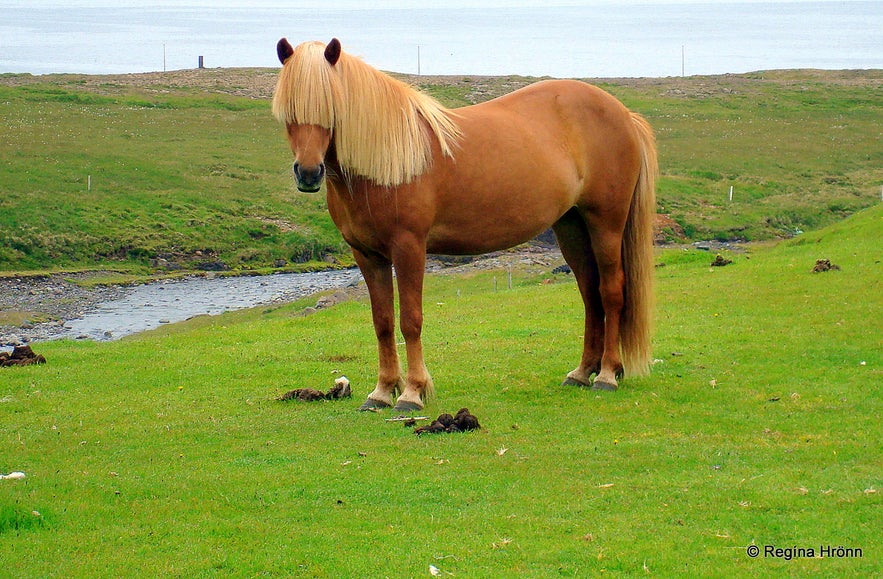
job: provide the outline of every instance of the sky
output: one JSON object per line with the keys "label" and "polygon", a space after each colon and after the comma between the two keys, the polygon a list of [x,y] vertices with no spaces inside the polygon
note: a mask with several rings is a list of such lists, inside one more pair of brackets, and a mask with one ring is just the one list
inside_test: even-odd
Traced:
{"label": "sky", "polygon": [[[651,4],[688,4],[693,3],[716,4],[750,3],[764,0],[581,0],[404,0],[268,0],[0,0],[0,9],[7,7],[15,8],[24,6],[53,8],[80,7],[181,7],[190,6],[220,8],[224,7],[241,8],[252,6],[257,7],[314,8],[340,9],[371,8],[375,9],[396,8],[475,8],[486,7],[581,6],[585,5],[624,4],[644,5]],[[812,0],[823,2],[845,2],[862,0]],[[774,0],[778,2],[794,2],[802,0]]]}
{"label": "sky", "polygon": [[[0,72],[84,72],[96,74],[193,67],[198,55],[205,56],[205,66],[274,66],[275,50],[262,50],[283,35],[292,39],[341,37],[347,50],[386,70],[432,74],[523,74],[565,76],[664,76],[681,73],[706,74],[778,68],[880,68],[879,14],[883,15],[883,0],[756,0],[423,0],[21,0],[0,0]],[[586,30],[550,15],[569,12],[565,5],[590,14]],[[833,28],[813,14],[842,15]],[[493,7],[511,9],[505,22]],[[560,58],[561,43],[567,43],[569,59]],[[783,47],[780,35],[788,33],[788,44]]]}

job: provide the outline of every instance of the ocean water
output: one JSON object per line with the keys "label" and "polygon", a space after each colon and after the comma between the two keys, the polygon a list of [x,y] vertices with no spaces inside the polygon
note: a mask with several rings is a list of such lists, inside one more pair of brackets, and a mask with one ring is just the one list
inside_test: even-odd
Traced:
{"label": "ocean water", "polygon": [[291,41],[341,39],[345,50],[384,70],[425,74],[512,74],[561,77],[625,77],[733,73],[782,68],[815,68],[832,69],[883,68],[883,1],[688,2],[599,0],[556,5],[518,1],[481,8],[470,2],[441,3],[447,7],[422,8],[420,2],[379,2],[377,8],[363,8],[359,2],[279,2],[243,1],[119,2],[0,0],[0,72],[74,72],[95,74],[140,72],[195,68],[201,55],[206,67],[276,67],[275,44],[283,35]]}

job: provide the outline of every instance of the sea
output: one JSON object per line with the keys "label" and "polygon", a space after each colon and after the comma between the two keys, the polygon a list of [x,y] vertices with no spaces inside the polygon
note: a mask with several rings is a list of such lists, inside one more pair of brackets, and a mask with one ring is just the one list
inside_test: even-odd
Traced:
{"label": "sea", "polygon": [[389,1],[181,0],[103,0],[0,0],[0,73],[65,73],[114,74],[197,68],[201,60],[204,67],[277,67],[275,44],[283,36],[295,44],[302,41],[340,39],[345,50],[383,70],[424,75],[515,75],[588,78],[688,76],[799,68],[838,69],[883,69],[883,1],[736,1],[596,0],[569,2],[513,0]]}

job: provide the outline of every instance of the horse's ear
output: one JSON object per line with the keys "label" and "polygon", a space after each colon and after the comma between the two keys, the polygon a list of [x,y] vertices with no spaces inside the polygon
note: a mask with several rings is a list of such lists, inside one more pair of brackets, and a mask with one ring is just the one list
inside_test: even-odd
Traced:
{"label": "horse's ear", "polygon": [[282,64],[293,54],[294,50],[291,45],[286,38],[283,38],[278,41],[277,46],[277,54],[279,59]]}
{"label": "horse's ear", "polygon": [[327,45],[324,52],[325,57],[328,62],[333,66],[338,62],[341,52],[341,46],[340,42],[337,38],[333,38]]}

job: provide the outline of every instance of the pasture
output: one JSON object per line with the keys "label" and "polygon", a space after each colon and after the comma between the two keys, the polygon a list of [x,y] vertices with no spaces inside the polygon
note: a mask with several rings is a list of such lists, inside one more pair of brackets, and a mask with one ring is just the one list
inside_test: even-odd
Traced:
{"label": "pasture", "polygon": [[[417,436],[400,424],[383,421],[393,413],[356,413],[358,402],[373,386],[376,353],[367,299],[356,299],[305,317],[299,313],[309,302],[205,318],[113,343],[58,342],[39,345],[49,364],[0,371],[0,472],[24,471],[25,480],[0,480],[0,559],[4,576],[167,576],[422,577],[435,572],[450,577],[721,576],[873,576],[881,574],[881,383],[881,233],[883,206],[877,205],[833,226],[731,257],[732,265],[712,268],[708,252],[672,248],[658,253],[655,364],[649,377],[624,379],[618,392],[598,392],[559,385],[578,355],[582,321],[573,278],[527,269],[514,272],[513,289],[494,288],[494,272],[427,277],[425,343],[439,398],[426,407],[428,417],[468,406],[484,427],[471,433]],[[326,389],[343,373],[353,382],[354,400],[313,404],[279,403],[273,398],[294,387]],[[811,273],[819,258],[831,259],[841,270]],[[801,557],[799,550],[828,547],[830,556]],[[747,554],[751,544],[761,549],[756,559]]]}
{"label": "pasture", "polygon": [[[269,100],[278,70],[272,69],[218,69],[117,76],[46,75],[0,75],[0,238],[0,272],[108,268],[142,275],[169,271],[227,268],[235,271],[327,267],[329,261],[352,262],[325,209],[323,196],[297,194],[291,180],[291,156],[280,128],[270,114]],[[782,238],[828,225],[879,200],[883,169],[879,127],[883,124],[880,70],[861,71],[778,71],[714,77],[593,80],[649,120],[657,134],[662,174],[658,184],[659,211],[672,219],[663,234],[670,240],[735,239],[760,240]],[[524,77],[406,77],[450,107],[480,102],[535,81]]]}

